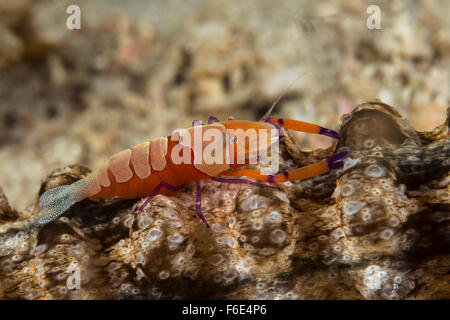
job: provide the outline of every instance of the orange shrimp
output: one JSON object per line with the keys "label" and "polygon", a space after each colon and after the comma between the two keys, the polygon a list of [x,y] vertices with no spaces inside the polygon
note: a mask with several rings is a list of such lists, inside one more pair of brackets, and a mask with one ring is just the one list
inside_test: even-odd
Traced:
{"label": "orange shrimp", "polygon": [[[245,169],[234,170],[250,163],[255,152],[260,152],[268,149],[279,140],[280,128],[325,135],[336,139],[340,138],[338,133],[314,124],[294,120],[268,117],[259,122],[235,120],[231,118],[227,121],[220,122],[214,117],[210,117],[207,125],[195,125],[190,128],[175,131],[172,135],[147,141],[113,155],[105,164],[85,177],[72,184],[49,189],[40,197],[39,210],[37,223],[42,225],[58,217],[74,204],[84,199],[102,199],[115,197],[124,198],[132,198],[149,197],[141,207],[142,210],[154,196],[181,189],[187,184],[195,181],[197,185],[196,210],[198,215],[207,227],[208,224],[201,212],[201,198],[199,181],[210,178],[222,182],[270,186],[249,180],[233,178],[227,179],[216,177],[220,175],[247,177],[268,183],[301,180],[325,173],[332,169],[342,166],[342,159],[347,153],[343,152],[321,162],[273,175],[265,175],[255,170]],[[208,149],[214,158],[214,162],[202,156]],[[200,128],[200,139],[195,135]],[[255,134],[246,136],[250,132]]]}

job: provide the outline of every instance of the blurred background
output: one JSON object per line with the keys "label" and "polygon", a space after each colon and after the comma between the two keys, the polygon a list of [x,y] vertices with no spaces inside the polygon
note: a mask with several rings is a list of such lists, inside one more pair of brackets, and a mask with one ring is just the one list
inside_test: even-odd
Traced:
{"label": "blurred background", "polygon": [[[155,0],[129,1],[107,0],[86,1],[42,0],[0,0],[0,185],[15,209],[22,209],[33,203],[42,179],[56,167],[71,164],[83,164],[92,169],[115,153],[149,139],[170,134],[176,128],[189,127],[194,119],[206,121],[210,114],[224,120],[229,116],[241,119],[258,120],[282,93],[283,95],[274,111],[275,115],[319,124],[332,129],[338,128],[341,116],[361,103],[378,98],[396,108],[419,131],[430,130],[444,121],[446,108],[449,104],[450,74],[450,0],[386,1],[341,0],[335,1],[231,1]],[[81,30],[67,29],[67,6],[78,4],[81,14]],[[329,141],[310,135],[302,135],[299,140],[304,150],[327,147]],[[381,29],[367,29],[368,6],[374,4],[380,7]]]}

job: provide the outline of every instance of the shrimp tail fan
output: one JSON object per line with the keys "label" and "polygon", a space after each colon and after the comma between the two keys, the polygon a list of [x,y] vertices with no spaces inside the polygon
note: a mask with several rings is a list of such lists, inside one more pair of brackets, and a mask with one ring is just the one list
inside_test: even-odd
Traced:
{"label": "shrimp tail fan", "polygon": [[39,202],[40,209],[38,215],[38,224],[42,225],[47,223],[61,215],[73,205],[86,197],[85,188],[86,183],[84,179],[81,179],[70,185],[59,186],[48,190],[41,195]]}

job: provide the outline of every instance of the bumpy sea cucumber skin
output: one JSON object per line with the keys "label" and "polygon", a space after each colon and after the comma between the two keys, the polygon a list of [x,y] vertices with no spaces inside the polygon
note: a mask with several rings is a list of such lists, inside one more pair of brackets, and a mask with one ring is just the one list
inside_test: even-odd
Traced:
{"label": "bumpy sea cucumber skin", "polygon": [[[329,149],[309,154],[302,153],[290,136],[283,140],[281,165],[288,169],[295,164],[285,160],[293,158],[297,164],[315,162],[343,150],[351,151],[342,169],[303,181],[275,184],[275,189],[244,185],[233,185],[210,181],[202,182],[203,212],[211,227],[207,229],[195,215],[194,188],[179,191],[171,197],[158,196],[142,212],[138,209],[142,201],[122,200],[99,202],[86,201],[70,209],[65,217],[57,219],[40,228],[7,228],[12,223],[19,224],[27,213],[17,214],[7,205],[6,199],[0,192],[0,298],[45,299],[117,299],[121,298],[249,299],[435,299],[450,298],[450,290],[448,286],[450,258],[448,251],[449,231],[450,180],[449,117],[443,125],[428,133],[417,133],[392,107],[376,102],[362,105],[343,119],[340,131],[343,139]],[[56,170],[42,184],[40,195],[47,189],[70,184],[80,178],[90,177],[88,170],[75,166]]]}

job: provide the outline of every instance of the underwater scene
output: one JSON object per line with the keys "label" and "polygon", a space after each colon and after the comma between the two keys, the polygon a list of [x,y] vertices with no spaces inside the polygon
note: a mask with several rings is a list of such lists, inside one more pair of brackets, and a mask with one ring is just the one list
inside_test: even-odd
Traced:
{"label": "underwater scene", "polygon": [[[450,299],[450,19],[449,0],[401,1],[212,0],[126,1],[112,0],[0,0],[0,300],[433,300]],[[208,314],[209,309],[196,310],[190,304],[186,314]],[[264,315],[261,305],[254,305],[253,315]]]}

